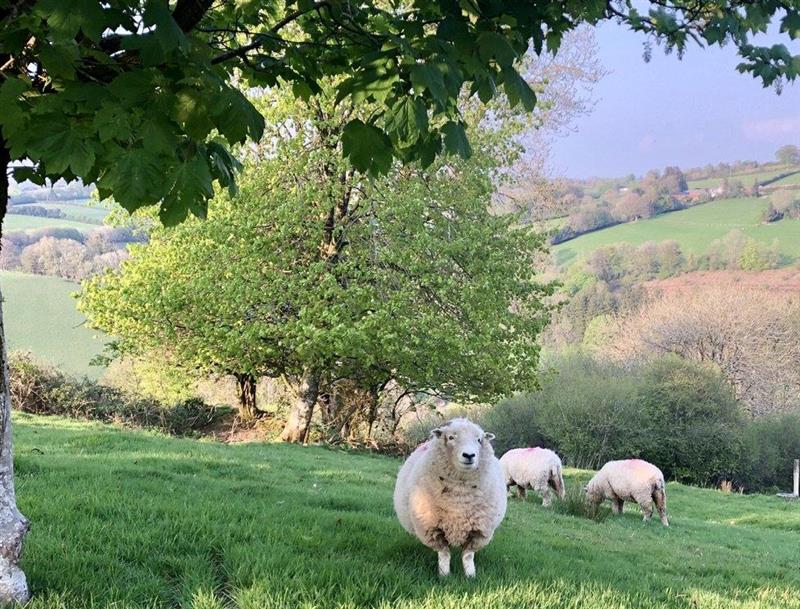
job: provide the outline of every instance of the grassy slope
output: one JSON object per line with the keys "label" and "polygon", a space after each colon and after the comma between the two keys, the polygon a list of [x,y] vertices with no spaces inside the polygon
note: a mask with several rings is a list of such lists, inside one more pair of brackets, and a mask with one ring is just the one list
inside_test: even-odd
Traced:
{"label": "grassy slope", "polygon": [[[740,174],[735,174],[728,177],[728,181],[740,181],[744,187],[750,187],[756,179],[760,182],[765,181],[792,170],[792,167],[783,167],[778,169],[752,173]],[[690,189],[701,188],[715,188],[722,185],[725,178],[720,177],[718,178],[709,178],[689,181],[688,185]]]}
{"label": "grassy slope", "polygon": [[4,321],[10,349],[29,350],[38,358],[57,365],[67,372],[87,375],[96,379],[102,372],[101,368],[89,365],[89,361],[102,350],[103,342],[96,337],[97,333],[82,326],[85,318],[75,309],[75,302],[71,294],[79,289],[78,285],[59,278],[0,271],[0,285],[4,300]]}
{"label": "grassy slope", "polygon": [[557,262],[562,265],[573,261],[576,257],[588,254],[600,247],[614,243],[624,242],[636,245],[649,241],[676,240],[685,252],[704,253],[712,240],[721,238],[734,229],[739,229],[749,236],[769,246],[774,239],[779,240],[782,253],[792,259],[800,258],[800,220],[786,220],[770,224],[762,224],[760,216],[769,203],[766,199],[743,198],[714,201],[685,210],[660,215],[650,219],[619,225],[584,235],[553,247]]}
{"label": "grassy slope", "polygon": [[[377,456],[349,455],[320,448],[257,444],[232,446],[119,431],[111,427],[17,414],[15,426],[18,497],[21,509],[33,522],[23,561],[35,597],[29,609],[100,607],[294,608],[349,609],[368,607],[415,609],[525,608],[620,609],[767,609],[800,607],[800,573],[797,569],[800,509],[773,497],[731,495],[670,484],[668,491],[672,525],[668,530],[656,522],[643,526],[635,509],[601,523],[551,512],[532,502],[511,501],[508,516],[489,547],[477,556],[478,581],[465,581],[455,556],[456,575],[441,583],[435,574],[435,555],[404,532],[393,516],[391,494],[399,461]],[[575,472],[568,472],[567,486],[578,483]]]}
{"label": "grassy slope", "polygon": [[800,171],[773,183],[769,186],[778,186],[795,185],[800,184]]}
{"label": "grassy slope", "polygon": [[60,202],[56,203],[37,203],[36,205],[49,209],[58,209],[64,212],[68,219],[81,218],[90,218],[102,221],[109,213],[109,209],[101,207],[95,207],[74,203],[69,203]]}
{"label": "grassy slope", "polygon": [[33,216],[19,215],[14,215],[5,216],[2,228],[4,233],[5,232],[40,229],[45,228],[75,228],[82,231],[89,231],[97,229],[97,225],[90,224],[59,218],[58,219]]}

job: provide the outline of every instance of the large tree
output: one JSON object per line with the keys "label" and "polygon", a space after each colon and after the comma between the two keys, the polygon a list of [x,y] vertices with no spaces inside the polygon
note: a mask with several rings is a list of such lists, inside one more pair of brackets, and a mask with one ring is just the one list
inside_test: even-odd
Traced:
{"label": "large tree", "polygon": [[283,376],[297,395],[282,437],[290,441],[304,441],[318,399],[325,398],[325,416],[340,426],[348,424],[344,403],[330,404],[332,388],[346,378],[374,401],[390,381],[407,389],[434,392],[461,400],[490,400],[511,392],[533,387],[538,355],[537,336],[548,318],[541,297],[551,291],[533,272],[544,243],[543,237],[489,212],[495,173],[516,157],[515,127],[500,128],[493,113],[492,129],[479,129],[471,159],[443,158],[424,170],[417,164],[393,167],[388,175],[369,180],[341,156],[342,129],[350,118],[370,111],[335,102],[333,94],[313,96],[307,103],[288,100],[272,93],[265,102],[270,129],[259,157],[249,162],[236,196],[223,193],[212,202],[207,219],[156,232],[148,245],[137,247],[119,272],[110,272],[87,283],[80,305],[92,325],[118,338],[117,348],[138,357],[168,347],[187,367],[202,372]]}
{"label": "large tree", "polygon": [[[306,98],[319,90],[320,79],[341,75],[340,97],[376,103],[377,111],[366,120],[354,119],[347,126],[345,153],[356,168],[377,173],[388,171],[393,157],[430,163],[442,148],[468,155],[469,147],[456,99],[465,88],[485,103],[502,87],[511,102],[532,109],[537,99],[513,66],[529,48],[556,51],[565,31],[611,18],[683,52],[691,38],[702,44],[734,43],[744,59],[740,67],[770,85],[797,77],[799,61],[782,45],[763,47],[750,45],[749,34],[764,31],[769,22],[779,18],[782,30],[795,39],[800,33],[800,12],[797,2],[668,0],[648,3],[648,13],[635,9],[632,0],[519,2],[427,0],[410,3],[334,0],[260,1],[215,3],[211,0],[0,0],[0,207],[0,222],[8,206],[8,169],[14,161],[31,161],[17,176],[39,180],[82,177],[129,209],[158,204],[162,221],[175,224],[190,212],[203,217],[215,182],[231,186],[236,163],[225,146],[261,136],[263,119],[232,83],[290,87],[297,96]],[[26,581],[17,563],[27,525],[14,501],[5,356],[0,373],[0,601],[28,598]]]}

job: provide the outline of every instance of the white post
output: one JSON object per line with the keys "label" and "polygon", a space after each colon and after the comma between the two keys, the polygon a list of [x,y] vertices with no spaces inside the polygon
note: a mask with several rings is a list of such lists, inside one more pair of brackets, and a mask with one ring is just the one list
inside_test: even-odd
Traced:
{"label": "white post", "polygon": [[795,459],[794,462],[793,485],[793,493],[795,497],[800,496],[800,459]]}

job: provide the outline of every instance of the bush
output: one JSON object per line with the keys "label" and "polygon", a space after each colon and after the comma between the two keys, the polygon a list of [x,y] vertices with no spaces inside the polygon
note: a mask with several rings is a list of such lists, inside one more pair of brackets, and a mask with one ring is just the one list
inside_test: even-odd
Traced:
{"label": "bush", "polygon": [[732,475],[740,461],[741,441],[738,430],[741,424],[739,407],[721,376],[711,368],[676,358],[656,360],[631,369],[603,363],[582,355],[560,358],[554,363],[557,373],[546,376],[539,391],[504,401],[483,413],[479,419],[481,425],[497,434],[495,444],[498,454],[515,447],[538,445],[555,449],[566,463],[580,467],[597,468],[609,460],[636,457],[658,464],[667,477],[694,484],[713,484]]}
{"label": "bush", "polygon": [[762,418],[751,422],[744,431],[743,446],[738,470],[732,478],[737,486],[742,486],[746,491],[757,490],[773,492],[791,490],[793,471],[793,460],[800,457],[800,414],[792,414]]}
{"label": "bush", "polygon": [[197,399],[189,399],[167,406],[155,400],[140,397],[98,383],[87,378],[77,379],[64,374],[52,367],[37,362],[28,353],[12,353],[9,359],[10,387],[13,408],[33,414],[55,415],[117,423],[130,426],[155,429],[173,435],[192,435],[213,423],[231,410],[226,407],[212,407]]}

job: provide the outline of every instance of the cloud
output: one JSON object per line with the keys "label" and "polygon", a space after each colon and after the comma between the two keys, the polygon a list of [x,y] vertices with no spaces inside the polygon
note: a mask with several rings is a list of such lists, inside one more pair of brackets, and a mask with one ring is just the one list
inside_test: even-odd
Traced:
{"label": "cloud", "polygon": [[800,137],[800,116],[790,117],[750,121],[741,125],[741,130],[742,134],[746,139],[755,140],[774,140],[778,138],[795,137]]}

